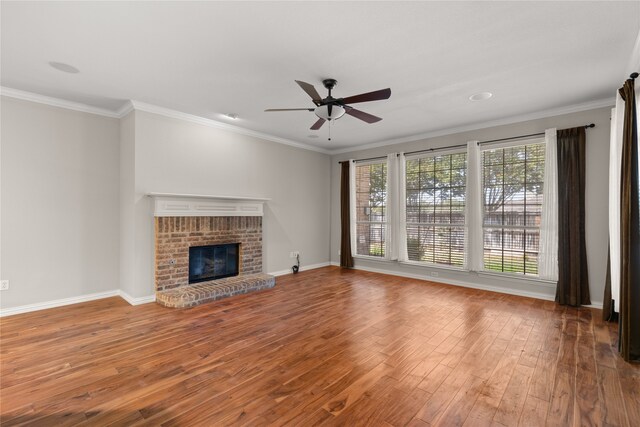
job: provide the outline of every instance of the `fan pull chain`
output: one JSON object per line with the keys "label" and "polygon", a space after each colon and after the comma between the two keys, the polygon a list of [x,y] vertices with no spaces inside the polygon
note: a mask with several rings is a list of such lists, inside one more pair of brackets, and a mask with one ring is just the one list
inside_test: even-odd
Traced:
{"label": "fan pull chain", "polygon": [[329,120],[329,134],[328,141],[331,141],[331,136],[332,122],[333,121]]}

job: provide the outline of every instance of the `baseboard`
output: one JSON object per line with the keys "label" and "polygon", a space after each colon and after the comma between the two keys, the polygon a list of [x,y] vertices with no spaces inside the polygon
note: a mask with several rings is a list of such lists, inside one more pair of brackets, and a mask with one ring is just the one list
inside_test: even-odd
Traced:
{"label": "baseboard", "polygon": [[[322,262],[324,263],[319,263],[306,266],[301,266],[299,271],[306,271],[319,268],[325,267],[331,265],[333,265],[329,262]],[[280,276],[288,274],[293,274],[291,269],[289,267],[289,269],[267,273],[274,276]]]}
{"label": "baseboard", "polygon": [[[395,276],[405,277],[410,278],[438,283],[442,283],[457,286],[483,290],[506,294],[533,298],[550,301],[554,301],[556,297],[540,293],[523,291],[485,285],[481,285],[470,282],[452,280],[440,277],[436,278],[430,276],[401,272],[392,272],[385,270],[361,266],[355,266],[354,269]],[[591,304],[582,306],[590,308],[602,309],[604,303],[596,301]],[[339,262],[332,261],[329,265],[336,266],[340,266]]]}
{"label": "baseboard", "polygon": [[550,301],[554,301],[554,297],[540,293],[523,291],[485,285],[480,285],[475,283],[448,279],[439,277],[437,278],[417,274],[402,272],[390,272],[385,270],[360,266],[355,266],[354,269],[395,276],[405,277],[437,283],[440,283],[457,286],[488,291],[506,294],[533,298]]}
{"label": "baseboard", "polygon": [[99,293],[96,293],[61,299],[39,303],[31,304],[9,308],[3,309],[0,310],[0,317],[2,317],[31,312],[41,310],[85,302],[106,298],[117,296],[120,296],[120,290],[113,290]]}
{"label": "baseboard", "polygon": [[[153,295],[142,297],[133,297],[127,293],[121,290],[113,290],[104,292],[91,294],[45,302],[26,305],[4,309],[0,309],[0,317],[4,317],[41,310],[118,296],[123,299],[132,306],[155,302],[156,297]],[[402,272],[391,272],[384,270],[360,266],[356,266],[354,269],[382,274],[409,278],[463,287],[483,290],[550,301],[555,300],[552,296],[536,293],[477,284],[469,282],[444,279],[439,277],[435,281],[433,277],[410,273]],[[330,266],[339,266],[339,262],[325,262],[306,266],[302,266],[299,271],[305,271]],[[280,276],[293,273],[289,269],[276,272],[268,273],[274,276]],[[594,303],[584,306],[591,308],[602,309],[604,303],[595,301]]]}
{"label": "baseboard", "polygon": [[121,290],[119,290],[119,296],[129,303],[129,304],[134,306],[148,303],[155,302],[156,298],[155,294],[153,295],[142,297],[133,297],[127,293]]}
{"label": "baseboard", "polygon": [[600,309],[602,310],[603,306],[603,304],[602,302],[598,302],[596,301],[589,305],[584,305],[584,307],[586,307]]}
{"label": "baseboard", "polygon": [[131,305],[138,305],[148,303],[155,302],[155,295],[140,297],[133,297],[121,290],[113,290],[104,292],[84,295],[62,299],[26,305],[4,309],[0,309],[0,317],[8,316],[25,313],[64,306],[85,302],[117,296],[122,298]]}

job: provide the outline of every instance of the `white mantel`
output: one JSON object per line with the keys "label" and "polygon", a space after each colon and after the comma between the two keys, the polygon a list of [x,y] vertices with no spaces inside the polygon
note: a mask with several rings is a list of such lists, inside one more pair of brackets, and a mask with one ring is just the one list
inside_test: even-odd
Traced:
{"label": "white mantel", "polygon": [[271,199],[265,198],[249,197],[241,196],[224,196],[189,194],[163,193],[154,193],[152,192],[145,195],[154,199],[154,216],[159,217],[184,216],[263,216],[263,204]]}

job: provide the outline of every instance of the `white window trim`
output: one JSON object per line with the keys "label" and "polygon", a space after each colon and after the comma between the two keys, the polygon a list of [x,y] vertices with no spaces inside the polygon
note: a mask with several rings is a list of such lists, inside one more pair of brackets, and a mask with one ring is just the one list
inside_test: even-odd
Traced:
{"label": "white window trim", "polygon": [[353,258],[368,260],[383,262],[387,262],[391,263],[392,262],[397,262],[394,260],[392,260],[385,257],[381,257],[366,255],[356,254],[352,254]]}
{"label": "white window trim", "polygon": [[498,142],[492,143],[487,143],[479,145],[480,152],[491,150],[500,149],[530,145],[545,143],[546,141],[544,136],[539,137],[519,140]]}
{"label": "white window trim", "polygon": [[360,161],[356,160],[353,160],[355,166],[365,166],[378,164],[387,163],[386,155],[384,156],[380,156],[380,158],[369,160]]}
{"label": "white window trim", "polygon": [[[412,225],[432,227],[450,227],[463,228],[465,236],[463,255],[464,256],[463,267],[458,267],[447,264],[442,264],[425,261],[413,261],[408,259],[399,261],[403,264],[428,267],[431,268],[438,268],[442,267],[447,270],[464,271],[468,271],[466,268],[468,247],[467,249],[468,238],[467,240],[468,229],[466,217],[466,187],[467,183],[465,181],[465,222],[457,224],[441,223],[432,223],[410,222],[406,221],[406,216],[403,223],[404,228],[398,231],[406,235],[407,231],[407,226]],[[425,158],[431,158],[444,155],[463,154],[468,155],[467,149],[463,147],[456,147],[458,148],[445,149],[434,151],[413,154],[404,156],[404,166],[401,171],[403,176],[401,177],[402,187],[402,191],[405,196],[401,202],[405,207],[405,216],[406,214],[406,162],[414,160],[419,160]],[[465,177],[468,172],[468,163],[466,164]],[[405,251],[406,249],[406,239],[405,241]]]}
{"label": "white window trim", "polygon": [[[455,273],[474,273],[468,269],[436,264],[430,264],[422,262],[404,261],[397,261],[376,257],[360,255],[353,255],[354,258],[366,261],[371,261],[388,264],[394,264],[403,265],[420,268],[426,270],[440,270]],[[543,279],[541,279],[537,276],[529,275],[488,271],[474,272],[481,276],[491,277],[512,280],[520,282],[534,282],[539,283],[543,286],[555,289],[557,282]],[[432,280],[437,281],[437,277]]]}
{"label": "white window trim", "polygon": [[[484,144],[479,146],[480,154],[484,151],[540,144],[546,144],[546,138],[543,136],[530,139],[491,143]],[[489,270],[485,268],[483,262],[483,269],[477,272],[480,275],[484,275],[500,277],[506,277],[510,279],[516,279],[534,281],[556,286],[556,282],[540,278],[539,274],[533,275],[521,273],[500,272],[493,270]],[[482,227],[481,229],[484,236],[484,230],[488,228],[523,229],[536,229],[540,230],[540,227],[530,226],[503,226],[497,225],[493,226],[484,224],[484,215],[482,215]],[[480,169],[480,179],[482,179],[483,173],[481,162]],[[481,183],[481,185],[481,191],[483,188]],[[485,212],[483,208],[481,212]]]}
{"label": "white window trim", "polygon": [[[350,193],[351,235],[352,257],[363,259],[383,261],[391,261],[389,250],[389,234],[394,232],[390,230],[389,217],[389,189],[385,187],[386,199],[386,203],[385,207],[387,214],[385,215],[386,221],[357,221],[357,215],[356,211],[357,207],[356,198],[357,194],[356,181],[356,168],[359,166],[364,166],[380,164],[386,164],[387,168],[387,177],[385,185],[388,188],[389,182],[388,176],[389,172],[389,160],[381,157],[377,159],[361,161],[350,159]],[[380,257],[360,254],[357,253],[357,227],[358,223],[377,224],[382,224],[385,228],[385,241],[384,243],[385,253],[384,257]]]}
{"label": "white window trim", "polygon": [[401,264],[420,267],[428,269],[438,269],[450,271],[461,272],[469,272],[469,270],[463,267],[458,267],[445,264],[440,264],[430,263],[426,261],[419,262],[417,261],[403,261],[398,263]]}
{"label": "white window trim", "polygon": [[448,149],[442,149],[434,148],[434,151],[430,151],[422,153],[417,153],[405,155],[405,159],[406,161],[419,159],[431,157],[435,157],[443,155],[460,154],[467,154],[467,149],[461,146],[461,147],[452,148]]}
{"label": "white window trim", "polygon": [[553,288],[555,289],[557,282],[550,280],[542,279],[537,275],[532,275],[526,274],[505,272],[501,272],[489,270],[485,270],[477,272],[479,276],[490,276],[494,277],[507,278],[511,280],[528,281],[538,282]]}

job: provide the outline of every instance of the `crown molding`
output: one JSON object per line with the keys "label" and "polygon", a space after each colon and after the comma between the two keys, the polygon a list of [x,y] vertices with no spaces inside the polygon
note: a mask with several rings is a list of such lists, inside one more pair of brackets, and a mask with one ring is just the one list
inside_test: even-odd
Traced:
{"label": "crown molding", "polygon": [[99,115],[111,118],[121,118],[135,110],[143,111],[167,117],[186,121],[224,130],[231,132],[274,142],[298,148],[317,152],[325,154],[329,154],[328,150],[260,132],[251,130],[210,119],[133,100],[129,100],[120,108],[116,111],[105,109],[84,104],[38,94],[6,87],[0,87],[0,95],[81,112]]}
{"label": "crown molding", "polygon": [[[202,117],[134,100],[129,100],[119,109],[115,111],[29,92],[6,87],[0,87],[0,95],[82,112],[113,118],[122,118],[132,111],[137,110],[224,130],[234,133],[270,141],[302,149],[330,155],[334,155],[410,142],[458,133],[482,129],[577,112],[606,107],[615,106],[615,98],[604,99],[531,113],[480,123],[448,128],[406,137],[334,150],[329,150],[233,125]],[[636,43],[640,43],[640,36]]]}
{"label": "crown molding", "polygon": [[132,100],[127,100],[123,106],[119,109],[116,112],[119,118],[123,118],[124,117],[132,111],[134,111],[134,107],[132,102],[130,101]]}
{"label": "crown molding", "polygon": [[135,100],[131,100],[132,105],[134,110],[146,112],[198,124],[231,132],[274,142],[302,149],[318,152],[325,154],[330,154],[329,150],[304,144],[291,140],[282,138],[256,131],[251,130],[241,127],[194,115],[141,102]]}
{"label": "crown molding", "polygon": [[0,95],[4,96],[43,104],[67,109],[82,112],[104,116],[112,118],[120,118],[117,112],[110,110],[70,101],[29,92],[6,87],[0,87]]}
{"label": "crown molding", "polygon": [[356,146],[342,149],[330,150],[329,154],[334,155],[348,153],[368,149],[394,145],[403,143],[416,141],[459,133],[517,123],[544,118],[608,107],[613,107],[615,104],[615,98],[604,99],[534,112],[490,121],[448,128],[411,136],[384,141]]}

